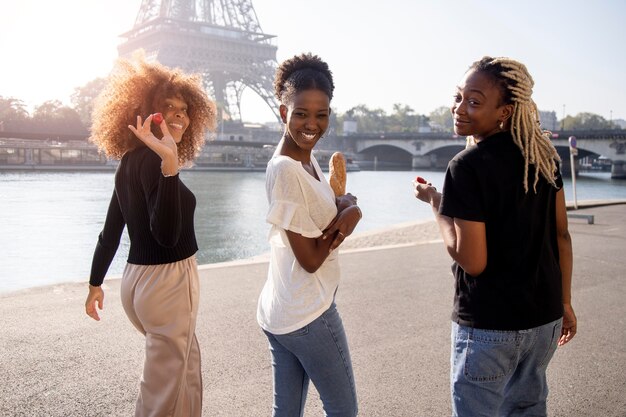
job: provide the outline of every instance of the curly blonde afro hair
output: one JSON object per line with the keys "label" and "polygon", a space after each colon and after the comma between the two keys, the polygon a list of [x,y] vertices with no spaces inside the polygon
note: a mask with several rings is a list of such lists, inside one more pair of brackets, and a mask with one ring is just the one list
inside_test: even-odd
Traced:
{"label": "curly blonde afro hair", "polygon": [[[208,97],[202,86],[201,76],[187,74],[178,68],[172,69],[157,63],[148,63],[142,51],[135,53],[131,60],[119,58],[107,80],[107,84],[94,103],[90,141],[94,142],[109,158],[120,159],[127,152],[144,145],[127,126],[135,125],[138,114],[144,119],[152,113],[165,111],[161,108],[165,99],[175,97],[181,99],[187,103],[190,123],[177,147],[180,165],[186,165],[195,159],[205,142],[208,131],[216,128],[216,106]],[[153,125],[153,133],[158,137],[162,137],[162,132]]]}

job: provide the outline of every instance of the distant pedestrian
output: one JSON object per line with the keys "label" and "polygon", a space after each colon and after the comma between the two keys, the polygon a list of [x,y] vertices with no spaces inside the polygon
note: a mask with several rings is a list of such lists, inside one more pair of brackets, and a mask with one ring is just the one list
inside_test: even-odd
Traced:
{"label": "distant pedestrian", "polygon": [[136,62],[120,60],[94,107],[91,140],[111,158],[121,159],[115,175],[115,186],[103,229],[99,236],[93,259],[85,308],[88,316],[100,321],[97,309],[103,309],[104,294],[101,285],[119,245],[125,225],[130,239],[128,262],[124,270],[121,287],[122,304],[131,322],[146,338],[146,354],[135,416],[164,416],[199,417],[202,413],[202,389],[200,352],[195,332],[199,298],[198,270],[195,255],[198,249],[194,229],[195,197],[178,176],[180,168],[193,160],[204,142],[206,130],[215,126],[215,107],[202,88],[201,79],[137,57]]}
{"label": "distant pedestrian", "polygon": [[508,58],[485,57],[471,66],[456,89],[452,110],[456,134],[469,137],[470,144],[449,163],[441,194],[429,184],[415,183],[415,196],[432,206],[446,247],[454,262],[455,290],[452,331],[451,374],[452,407],[454,416],[545,416],[547,394],[546,369],[557,347],[570,341],[576,333],[576,317],[571,303],[572,247],[568,230],[563,182],[559,170],[559,158],[548,134],[540,129],[537,107],[531,97],[534,82],[524,65]]}
{"label": "distant pedestrian", "polygon": [[350,353],[343,324],[335,305],[335,298],[340,278],[338,254],[335,250],[354,229],[361,218],[361,212],[356,203],[356,197],[349,194],[336,197],[312,152],[328,128],[334,87],[332,76],[327,64],[318,57],[310,54],[303,54],[284,61],[278,68],[274,84],[276,96],[280,102],[280,115],[285,126],[283,135],[272,158],[268,163],[266,174],[266,190],[270,208],[266,219],[271,225],[269,237],[271,252],[268,275],[258,302],[257,318],[268,339],[272,358],[274,389],[273,417],[299,417],[303,415],[310,380],[317,388],[327,416],[348,417],[357,415],[357,400]]}

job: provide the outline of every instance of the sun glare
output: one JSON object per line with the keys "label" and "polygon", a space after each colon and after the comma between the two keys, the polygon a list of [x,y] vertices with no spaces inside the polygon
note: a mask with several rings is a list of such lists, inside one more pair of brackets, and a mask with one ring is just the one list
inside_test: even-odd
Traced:
{"label": "sun glare", "polygon": [[1,22],[4,34],[0,39],[0,49],[5,57],[13,57],[3,69],[0,81],[0,96],[22,99],[30,109],[48,100],[59,100],[68,105],[74,89],[98,77],[107,76],[116,57],[120,34],[132,27],[140,1],[135,0],[93,1],[69,0],[61,8],[57,2],[27,0],[12,3],[5,8]]}

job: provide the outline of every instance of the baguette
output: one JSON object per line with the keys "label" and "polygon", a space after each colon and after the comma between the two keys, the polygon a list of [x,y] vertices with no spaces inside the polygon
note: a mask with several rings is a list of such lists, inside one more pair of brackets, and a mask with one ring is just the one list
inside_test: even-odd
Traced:
{"label": "baguette", "polygon": [[329,170],[330,178],[329,183],[334,192],[336,197],[346,194],[346,182],[347,178],[346,169],[346,162],[345,158],[341,152],[334,152],[329,161]]}

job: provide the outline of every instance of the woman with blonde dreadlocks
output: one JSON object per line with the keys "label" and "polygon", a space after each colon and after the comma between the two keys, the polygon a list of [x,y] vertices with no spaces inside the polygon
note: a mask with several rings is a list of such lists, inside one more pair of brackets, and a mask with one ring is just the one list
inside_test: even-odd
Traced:
{"label": "woman with blonde dreadlocks", "polygon": [[506,58],[485,57],[472,65],[458,85],[451,110],[457,135],[471,136],[470,144],[449,163],[441,194],[429,184],[415,184],[415,197],[432,205],[446,248],[454,261],[455,291],[452,325],[451,379],[453,416],[546,416],[547,383],[546,368],[558,345],[565,345],[576,333],[576,319],[571,302],[572,248],[568,230],[562,178],[559,172],[559,158],[547,135],[540,129],[536,105],[531,98],[533,81],[523,64]]}
{"label": "woman with blonde dreadlocks", "polygon": [[215,107],[203,90],[200,78],[156,64],[149,64],[137,55],[136,63],[121,59],[95,105],[91,139],[110,157],[121,160],[115,175],[115,186],[103,229],[99,236],[93,258],[87,299],[85,305],[86,313],[95,320],[101,320],[96,308],[103,309],[104,294],[101,285],[119,245],[123,228],[127,227],[130,240],[128,261],[123,274],[121,286],[122,305],[131,322],[146,337],[146,351],[143,373],[135,411],[136,417],[151,416],[200,417],[202,413],[202,387],[199,346],[195,334],[199,297],[198,270],[195,255],[197,248],[193,220],[196,201],[194,195],[183,183],[178,175],[180,167],[192,161],[204,142],[206,131],[215,126]]}

